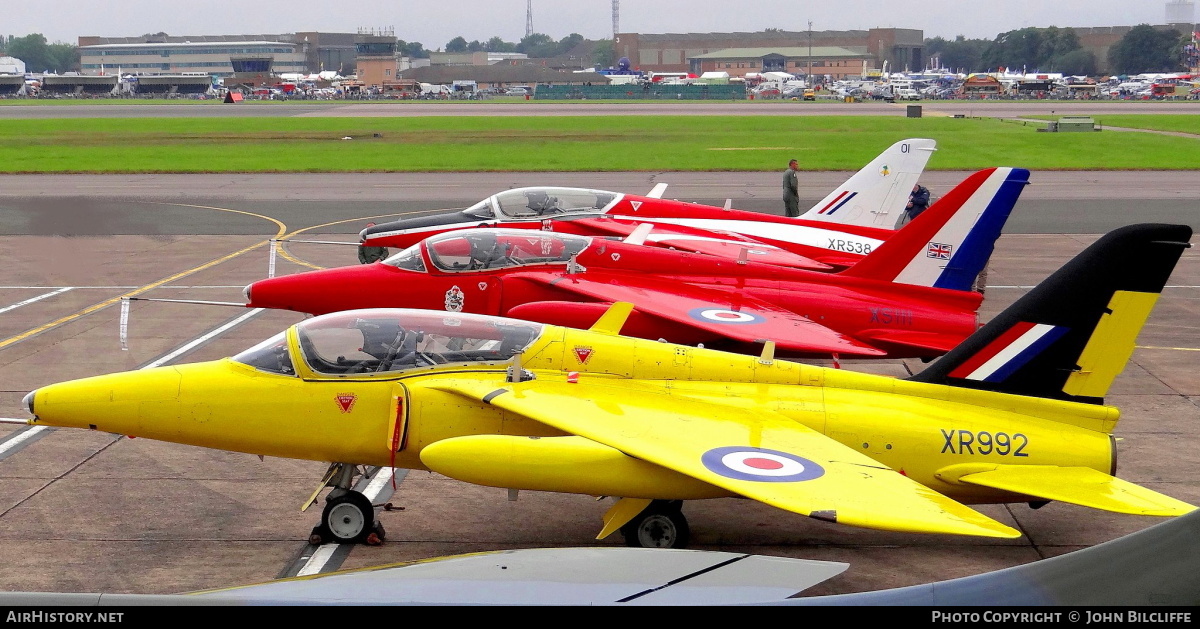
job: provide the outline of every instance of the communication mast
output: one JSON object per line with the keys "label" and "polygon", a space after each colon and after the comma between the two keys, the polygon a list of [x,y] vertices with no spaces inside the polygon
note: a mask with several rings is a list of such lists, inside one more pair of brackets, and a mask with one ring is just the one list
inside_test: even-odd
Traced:
{"label": "communication mast", "polygon": [[619,31],[619,0],[612,0],[612,29],[614,42]]}
{"label": "communication mast", "polygon": [[533,30],[532,5],[532,0],[527,0],[527,13],[526,34],[526,38],[532,35],[534,31]]}

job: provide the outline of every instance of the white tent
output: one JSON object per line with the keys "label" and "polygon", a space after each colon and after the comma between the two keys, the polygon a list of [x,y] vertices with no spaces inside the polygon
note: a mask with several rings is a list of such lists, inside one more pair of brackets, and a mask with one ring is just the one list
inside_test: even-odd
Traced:
{"label": "white tent", "polygon": [[26,74],[26,64],[22,60],[9,56],[0,57],[0,74]]}

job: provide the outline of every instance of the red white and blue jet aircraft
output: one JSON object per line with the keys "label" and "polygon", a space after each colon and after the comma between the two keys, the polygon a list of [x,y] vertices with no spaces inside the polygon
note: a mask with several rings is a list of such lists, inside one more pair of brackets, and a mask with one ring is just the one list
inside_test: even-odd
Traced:
{"label": "red white and blue jet aircraft", "polygon": [[649,222],[656,225],[650,244],[700,253],[734,256],[749,243],[758,245],[759,255],[772,255],[774,263],[815,270],[831,270],[852,265],[891,236],[905,208],[910,193],[935,148],[935,140],[917,138],[897,142],[797,219],[660,198],[666,185],[660,184],[647,196],[580,188],[554,187],[519,188],[500,192],[464,210],[397,220],[368,227],[359,234],[364,246],[405,248],[429,236],[451,230],[480,227],[535,229],[598,236],[629,236],[638,224]]}
{"label": "red white and blue jet aircraft", "polygon": [[[753,261],[641,245],[657,226],[643,225],[626,240],[555,232],[488,228],[455,231],[431,236],[382,262],[302,273],[259,281],[246,288],[247,306],[284,309],[313,314],[376,307],[417,308],[498,315],[578,328],[590,327],[614,301],[634,302],[635,309],[621,334],[758,354],[769,339],[783,356],[935,357],[949,350],[977,329],[981,295],[970,290],[1028,177],[1028,170],[1002,168],[1002,194],[992,194],[962,246],[943,243],[940,236],[965,200],[935,204],[855,265],[839,273],[818,272]],[[977,174],[988,180],[997,173]]]}

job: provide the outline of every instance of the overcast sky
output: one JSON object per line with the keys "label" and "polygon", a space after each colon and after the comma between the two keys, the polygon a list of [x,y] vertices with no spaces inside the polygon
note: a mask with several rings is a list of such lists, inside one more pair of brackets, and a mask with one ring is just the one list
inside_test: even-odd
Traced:
{"label": "overcast sky", "polygon": [[[6,35],[44,34],[49,42],[77,43],[78,36],[135,36],[162,31],[172,35],[287,33],[299,31],[350,32],[391,27],[399,39],[419,42],[434,51],[456,36],[485,41],[495,35],[513,43],[525,36],[527,0],[350,0],[346,2],[303,0],[8,0],[0,11],[0,32]],[[811,20],[813,31],[891,27],[921,29],[926,37],[994,38],[999,33],[1027,27],[1110,26],[1166,23],[1166,0],[1008,0],[999,3],[974,0],[828,0],[821,2],[786,0],[625,0],[620,3],[620,32],[654,33],[760,31],[769,28],[804,31]],[[558,40],[574,32],[592,40],[612,37],[612,0],[532,0],[534,30]]]}

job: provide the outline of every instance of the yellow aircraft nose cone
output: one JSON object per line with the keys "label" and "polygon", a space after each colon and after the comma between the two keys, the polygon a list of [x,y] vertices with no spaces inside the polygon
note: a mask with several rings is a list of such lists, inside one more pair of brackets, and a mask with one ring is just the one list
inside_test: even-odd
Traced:
{"label": "yellow aircraft nose cone", "polygon": [[32,413],[35,407],[37,423],[43,425],[96,429],[121,434],[137,434],[140,421],[161,421],[160,415],[177,407],[181,376],[174,367],[160,368],[92,377],[44,386],[26,396],[25,403]]}
{"label": "yellow aircraft nose cone", "polygon": [[24,396],[22,400],[22,405],[26,408],[28,412],[32,415],[34,414],[34,400],[37,390],[34,390]]}

